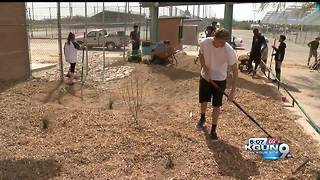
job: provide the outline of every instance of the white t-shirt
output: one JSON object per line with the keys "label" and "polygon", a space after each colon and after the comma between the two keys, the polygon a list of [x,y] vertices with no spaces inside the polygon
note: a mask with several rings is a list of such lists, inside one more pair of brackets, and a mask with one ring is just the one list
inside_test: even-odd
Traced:
{"label": "white t-shirt", "polygon": [[70,40],[70,44],[69,45],[66,41],[64,48],[65,60],[70,63],[76,63],[77,61],[77,50],[74,46],[74,45]]}
{"label": "white t-shirt", "polygon": [[[228,65],[233,65],[237,62],[237,57],[235,52],[231,46],[227,43],[225,43],[225,46],[221,48],[217,48],[213,45],[212,40],[213,42],[213,37],[208,37],[200,43],[200,53],[204,55],[205,64],[209,70],[211,75],[210,79],[213,80],[221,81],[226,80],[227,76],[227,71]],[[205,74],[203,68],[201,71],[201,76],[205,79],[209,80],[208,79]]]}

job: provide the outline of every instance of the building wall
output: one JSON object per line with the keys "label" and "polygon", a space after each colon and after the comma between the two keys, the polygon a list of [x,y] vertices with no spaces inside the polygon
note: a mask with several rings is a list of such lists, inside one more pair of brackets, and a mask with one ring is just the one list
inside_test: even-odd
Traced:
{"label": "building wall", "polygon": [[169,40],[170,40],[170,46],[176,49],[181,49],[182,47],[182,43],[179,42],[179,26],[182,25],[182,19],[180,18],[167,18],[169,19],[163,18],[164,19],[159,18],[159,22],[158,29],[159,27],[158,34],[158,41]]}
{"label": "building wall", "polygon": [[25,4],[23,3],[0,3],[0,32],[1,36],[0,47],[0,81],[5,81],[26,80],[30,75],[30,67],[28,47],[28,42],[26,21]]}
{"label": "building wall", "polygon": [[198,26],[196,25],[185,25],[184,23],[183,30],[183,44],[186,45],[198,45]]}

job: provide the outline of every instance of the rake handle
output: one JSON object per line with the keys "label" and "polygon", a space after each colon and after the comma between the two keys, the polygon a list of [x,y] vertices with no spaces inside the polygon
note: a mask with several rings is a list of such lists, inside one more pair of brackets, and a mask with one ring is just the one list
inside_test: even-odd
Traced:
{"label": "rake handle", "polygon": [[[272,138],[272,137],[266,130],[262,128],[260,124],[250,115],[239,105],[236,101],[232,100],[232,103],[238,107],[248,118],[249,116],[249,119],[255,123],[267,136],[268,134],[268,137]],[[229,95],[224,91],[212,80],[210,80],[210,83],[221,92],[228,98],[229,98]]]}

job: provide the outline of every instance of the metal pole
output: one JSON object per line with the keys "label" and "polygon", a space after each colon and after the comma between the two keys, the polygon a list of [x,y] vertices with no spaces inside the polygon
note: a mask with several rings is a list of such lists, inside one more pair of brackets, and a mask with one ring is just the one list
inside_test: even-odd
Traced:
{"label": "metal pole", "polygon": [[200,18],[200,5],[198,5],[198,9],[197,14],[198,18]]}
{"label": "metal pole", "polygon": [[31,32],[31,38],[33,38],[33,33],[32,26],[33,22],[31,18],[31,12],[30,8],[28,8],[29,10],[29,24],[30,28],[29,28]]}
{"label": "metal pole", "polygon": [[156,43],[158,39],[158,7],[152,6],[150,7],[151,11],[151,41],[152,43]]}
{"label": "metal pole", "polygon": [[69,3],[69,17],[70,15],[69,20],[69,24],[70,32],[72,32],[72,27],[71,29],[72,25],[71,27],[72,13],[72,6],[70,1]]}
{"label": "metal pole", "polygon": [[189,6],[187,4],[187,12],[189,12]]}
{"label": "metal pole", "polygon": [[99,5],[98,7],[98,1],[97,3],[96,10],[96,14],[100,13],[99,12],[98,9]]}
{"label": "metal pole", "polygon": [[173,7],[175,8],[175,16],[178,16],[178,11],[177,7]]}
{"label": "metal pole", "polygon": [[[28,62],[31,66],[32,62],[31,55],[30,44],[29,31],[30,30],[26,29],[25,34],[26,37],[29,37],[27,38],[28,44],[27,42],[28,57]],[[26,13],[24,18],[26,23],[26,28],[28,24],[27,19],[28,21],[28,13],[27,15]],[[28,71],[29,75],[29,79],[32,75],[31,69],[30,65]],[[24,4],[24,8],[26,9],[27,5],[26,1]]]}
{"label": "metal pole", "polygon": [[58,34],[58,38],[59,54],[59,60],[60,70],[59,68],[60,72],[60,80],[63,81],[63,68],[62,53],[62,46],[61,31],[61,24],[60,20],[61,22],[60,9],[60,2],[57,2],[57,16]]}
{"label": "metal pole", "polygon": [[70,20],[72,16],[72,13],[71,10],[72,12],[71,7],[71,2],[69,2],[69,12]]}
{"label": "metal pole", "polygon": [[[127,18],[128,14],[126,13],[128,12],[127,9],[129,6],[128,7],[128,2],[125,2],[125,18],[126,16],[125,20],[125,24],[124,31],[126,35]],[[123,59],[125,59],[125,52],[126,50],[125,45],[124,43],[123,54]]]}
{"label": "metal pole", "polygon": [[148,19],[146,19],[145,31],[146,35],[146,41],[148,41],[148,27],[149,29],[148,24]]}
{"label": "metal pole", "polygon": [[228,42],[231,43],[232,32],[232,28],[233,12],[233,4],[231,3],[226,2],[225,4],[224,19],[224,28],[229,31],[229,37]]}
{"label": "metal pole", "polygon": [[104,82],[105,72],[105,43],[106,45],[105,38],[105,14],[104,3],[103,1],[103,6],[102,19],[103,39],[103,80]]}
{"label": "metal pole", "polygon": [[87,27],[88,23],[87,16],[87,2],[85,2],[85,38],[84,36],[85,40],[85,46],[87,47],[86,50],[86,75],[88,75],[88,52],[87,37]]}
{"label": "metal pole", "polygon": [[32,18],[34,22],[34,10],[33,1],[32,3]]}
{"label": "metal pole", "polygon": [[49,7],[50,23],[51,37],[51,39],[53,39],[53,35],[52,24],[52,19],[51,12],[51,8]]}
{"label": "metal pole", "polygon": [[141,25],[140,24],[141,24],[140,17],[141,19],[141,14],[142,8],[141,10],[141,5],[139,5],[140,13],[139,24],[139,34],[141,31],[141,27],[140,29]]}
{"label": "metal pole", "polygon": [[195,10],[195,6],[194,4],[192,9],[193,9],[192,17],[194,18]]}
{"label": "metal pole", "polygon": [[[269,67],[271,71],[272,62],[273,58],[272,54],[274,53],[274,48],[272,48],[272,50],[270,62],[270,66]],[[276,39],[274,39],[273,47],[274,45],[275,47],[276,41]],[[270,79],[270,70],[268,73],[268,79]]]}
{"label": "metal pole", "polygon": [[202,18],[204,18],[205,14],[205,9],[203,4],[202,8],[203,6],[203,11],[202,16],[203,14]]}

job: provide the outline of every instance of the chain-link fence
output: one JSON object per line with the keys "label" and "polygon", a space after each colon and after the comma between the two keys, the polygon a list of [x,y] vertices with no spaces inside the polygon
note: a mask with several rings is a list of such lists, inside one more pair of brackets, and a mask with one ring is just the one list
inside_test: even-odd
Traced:
{"label": "chain-link fence", "polygon": [[315,39],[315,38],[320,36],[320,32],[318,31],[289,31],[285,33],[280,31],[276,32],[267,32],[266,35],[271,38],[279,38],[279,37],[281,34],[285,34],[287,39],[287,41],[294,42],[294,43],[304,45],[311,41]]}
{"label": "chain-link fence", "polygon": [[[97,3],[60,3],[60,16],[61,32],[62,48],[67,40],[68,32],[73,32],[76,36],[76,40],[80,43],[84,43],[91,48],[84,52],[78,52],[78,69],[82,69],[82,59],[84,59],[84,70],[86,75],[92,69],[99,67],[103,64],[102,70],[113,61],[118,58],[126,57],[127,50],[130,49],[129,36],[130,32],[133,31],[133,25],[138,24],[140,31],[140,37],[142,41],[146,40],[150,40],[150,24],[148,24],[149,12],[149,8],[141,8],[138,3],[120,3],[122,4],[113,3],[114,5],[99,2]],[[27,3],[26,13],[28,24],[28,32],[30,47],[31,63],[46,63],[59,64],[59,54],[61,53],[64,73],[68,72],[68,63],[65,62],[63,50],[60,52],[58,42],[58,30],[57,3],[37,3]],[[186,12],[174,7],[159,7],[159,17],[172,16],[184,16]],[[57,66],[55,71],[50,74],[54,77],[49,79],[58,79],[59,75],[59,66]],[[103,28],[106,36],[104,40],[101,35],[103,35]],[[87,32],[86,36],[84,38],[84,32]],[[105,76],[103,71],[102,76]]]}

